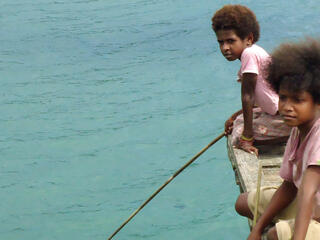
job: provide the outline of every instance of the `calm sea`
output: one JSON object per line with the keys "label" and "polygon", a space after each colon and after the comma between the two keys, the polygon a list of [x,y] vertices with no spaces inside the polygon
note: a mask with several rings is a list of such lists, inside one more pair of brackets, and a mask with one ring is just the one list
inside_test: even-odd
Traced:
{"label": "calm sea", "polygon": [[[232,113],[240,108],[239,86],[235,80],[239,62],[228,63],[220,54],[210,22],[213,12],[228,2],[220,0],[165,0],[161,1],[147,0],[1,0],[0,5],[0,95],[1,107],[0,126],[0,240],[105,239],[155,190],[175,171],[223,131],[224,120]],[[134,218],[115,238],[120,240],[207,239],[246,239],[248,228],[246,220],[236,215],[233,205],[239,191],[234,182],[234,175],[227,157],[225,140],[221,140],[169,185]],[[261,39],[258,43],[269,51],[283,41],[299,39],[306,35],[320,35],[320,6],[318,1],[290,1],[230,1],[247,5],[256,13],[261,24]]]}

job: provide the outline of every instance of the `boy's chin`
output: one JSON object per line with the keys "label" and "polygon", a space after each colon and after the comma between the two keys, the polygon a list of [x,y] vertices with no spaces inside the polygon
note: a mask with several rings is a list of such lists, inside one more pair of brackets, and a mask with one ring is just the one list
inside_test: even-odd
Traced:
{"label": "boy's chin", "polygon": [[238,58],[229,57],[224,57],[229,61],[234,61]]}
{"label": "boy's chin", "polygon": [[299,125],[296,121],[288,120],[284,120],[284,122],[287,126],[292,127],[297,127]]}

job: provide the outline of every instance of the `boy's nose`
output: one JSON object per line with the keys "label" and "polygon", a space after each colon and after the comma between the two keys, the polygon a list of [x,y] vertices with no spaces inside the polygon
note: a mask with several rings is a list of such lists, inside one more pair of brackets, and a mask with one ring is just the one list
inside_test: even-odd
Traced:
{"label": "boy's nose", "polygon": [[293,110],[292,103],[291,105],[289,101],[284,101],[286,102],[282,102],[281,107],[284,112],[292,112]]}
{"label": "boy's nose", "polygon": [[229,44],[224,43],[222,46],[223,51],[226,51],[230,49],[230,48]]}

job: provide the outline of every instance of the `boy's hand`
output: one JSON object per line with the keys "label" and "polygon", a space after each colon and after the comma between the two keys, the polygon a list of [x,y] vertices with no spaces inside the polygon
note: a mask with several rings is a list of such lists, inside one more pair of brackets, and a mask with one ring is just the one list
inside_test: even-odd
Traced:
{"label": "boy's hand", "polygon": [[235,120],[230,117],[225,123],[225,132],[228,136],[229,135],[232,133],[233,125],[233,121]]}
{"label": "boy's hand", "polygon": [[239,145],[238,147],[243,150],[252,154],[256,154],[254,155],[258,156],[258,150],[257,148],[253,146],[253,141],[246,141],[240,138],[239,141]]}
{"label": "boy's hand", "polygon": [[250,234],[247,239],[248,240],[261,240],[262,231],[257,228],[257,224],[255,227],[254,226]]}
{"label": "boy's hand", "polygon": [[261,233],[257,232],[253,230],[248,237],[247,240],[261,240]]}

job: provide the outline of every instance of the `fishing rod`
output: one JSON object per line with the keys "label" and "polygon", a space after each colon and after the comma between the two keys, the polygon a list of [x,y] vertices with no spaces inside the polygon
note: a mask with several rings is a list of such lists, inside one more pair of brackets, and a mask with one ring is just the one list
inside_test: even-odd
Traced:
{"label": "fishing rod", "polygon": [[192,163],[208,149],[218,141],[225,136],[227,135],[225,134],[227,133],[223,132],[206,146],[184,165],[171,176],[168,180],[151,195],[143,204],[132,213],[128,219],[124,221],[121,225],[108,239],[109,240],[111,240],[127,223],[144,207],[164,188],[177,176],[186,168]]}

